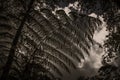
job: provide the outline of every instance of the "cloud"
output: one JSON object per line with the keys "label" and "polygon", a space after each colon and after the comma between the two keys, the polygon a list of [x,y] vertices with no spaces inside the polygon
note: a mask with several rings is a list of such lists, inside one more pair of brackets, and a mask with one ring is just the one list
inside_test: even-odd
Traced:
{"label": "cloud", "polygon": [[109,33],[106,31],[106,27],[103,27],[102,30],[101,30],[98,32],[96,31],[93,38],[94,40],[102,45],[103,45],[105,40],[106,40],[106,35]]}

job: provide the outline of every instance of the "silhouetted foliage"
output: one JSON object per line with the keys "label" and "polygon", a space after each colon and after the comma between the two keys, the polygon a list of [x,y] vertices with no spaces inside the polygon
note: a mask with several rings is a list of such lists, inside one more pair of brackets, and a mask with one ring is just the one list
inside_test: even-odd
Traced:
{"label": "silhouetted foliage", "polygon": [[[119,65],[120,67],[119,63],[119,59],[120,47],[119,48],[120,44],[120,23],[119,25],[120,21],[120,11],[119,13],[120,8],[120,4],[119,0],[82,0],[82,12],[86,14],[95,13],[99,16],[102,15],[104,19],[104,20],[107,24],[107,30],[109,33],[107,36],[107,40],[106,40],[104,45],[105,49],[105,53],[106,52],[103,56],[103,62],[102,60],[103,65],[99,70],[97,75],[93,77],[91,77],[88,79],[86,80],[111,80],[115,79],[113,80],[118,80],[120,79],[119,75],[120,73],[119,68],[120,70]],[[85,80],[84,78],[83,80]]]}
{"label": "silhouetted foliage", "polygon": [[[0,65],[1,71],[0,69],[1,80],[15,79],[26,80],[37,80],[47,78],[47,80],[51,78],[51,77],[55,79],[54,76],[55,72],[60,78],[63,74],[61,71],[61,69],[65,70],[66,72],[71,73],[70,68],[72,68],[76,69],[75,63],[72,61],[80,62],[82,57],[84,59],[84,53],[88,55],[89,55],[89,51],[90,47],[93,43],[93,39],[92,39],[94,31],[96,30],[101,23],[99,19],[87,16],[88,15],[81,15],[78,13],[72,14],[72,12],[68,13],[71,15],[67,15],[64,10],[58,10],[53,14],[51,9],[51,5],[53,4],[60,4],[59,1],[48,1],[42,2],[43,5],[38,5],[42,3],[41,2],[41,0],[25,0],[27,1],[21,0],[4,0],[6,1],[1,0],[0,9],[1,7],[0,20],[0,32],[1,36],[0,41],[0,55],[1,59],[0,59],[2,64]],[[69,0],[64,4],[68,5],[68,3],[73,3]],[[48,7],[44,6],[44,3],[48,6],[50,5],[50,7]]]}
{"label": "silhouetted foliage", "polygon": [[[120,6],[119,5],[117,0],[0,0],[0,72],[1,80],[43,80],[55,80],[56,78],[55,74],[57,74],[57,76],[62,77],[64,73],[60,70],[63,70],[69,73],[71,73],[70,68],[72,68],[76,69],[76,64],[77,62],[81,62],[81,59],[85,59],[84,53],[85,54],[90,55],[89,50],[92,44],[94,44],[93,35],[95,31],[101,24],[99,17],[95,18],[88,16],[88,15],[92,13],[96,13],[98,17],[99,16],[103,16],[104,20],[107,24],[107,30],[109,30],[109,33],[107,41],[105,43],[105,47],[108,48],[107,51],[108,56],[110,57],[112,53],[116,53],[118,54],[120,52],[119,39],[120,30],[119,29],[120,23],[119,25],[120,20],[119,19],[120,12],[118,11]],[[68,7],[69,4],[78,1],[78,3],[77,7],[82,9],[69,8],[72,11],[67,14],[64,10],[57,10],[58,7],[63,8]],[[90,78],[94,80],[97,76]],[[103,60],[104,64],[105,63],[107,62]],[[111,66],[110,64],[108,68]],[[111,75],[107,75],[107,77],[109,76]],[[105,66],[108,65],[107,63]]]}

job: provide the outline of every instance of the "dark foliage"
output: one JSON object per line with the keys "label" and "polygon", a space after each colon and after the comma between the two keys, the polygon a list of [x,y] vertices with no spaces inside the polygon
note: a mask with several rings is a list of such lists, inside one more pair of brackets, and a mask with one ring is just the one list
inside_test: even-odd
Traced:
{"label": "dark foliage", "polygon": [[[104,21],[108,24],[107,29],[109,32],[108,38],[105,43],[105,47],[107,48],[107,58],[114,58],[113,53],[114,53],[119,56],[120,48],[120,40],[119,42],[120,32],[119,28],[120,26],[120,12],[118,11],[120,7],[119,2],[118,0],[0,0],[0,72],[1,80],[43,80],[54,80],[56,79],[54,74],[57,74],[60,78],[64,74],[60,71],[63,70],[69,73],[71,73],[70,68],[72,68],[76,69],[76,67],[75,62],[79,62],[86,57],[83,55],[86,54],[89,56],[89,50],[92,44],[94,44],[93,37],[94,31],[98,28],[101,23],[101,21],[97,18],[89,17],[88,15],[92,13],[96,13],[99,16],[103,15]],[[106,64],[99,71],[100,74],[85,80],[103,80],[102,73],[104,74],[105,78],[104,80],[106,80],[109,76],[109,80],[114,77],[119,80],[118,76],[119,68],[113,66],[108,64],[105,60],[106,56],[102,61]],[[68,16],[64,10],[57,10],[54,15],[51,11],[54,11],[56,7],[60,7],[64,8],[70,4],[71,3],[75,3],[73,2],[78,1],[78,8],[82,7],[81,8],[80,11],[76,9],[70,7],[71,11]],[[111,73],[106,73],[109,68]],[[82,78],[79,80],[83,79],[84,80],[84,77],[80,77]],[[114,74],[114,76],[110,75]]]}
{"label": "dark foliage", "polygon": [[[74,62],[80,62],[82,57],[84,60],[84,54],[85,54],[89,55],[89,51],[90,47],[93,43],[93,34],[94,32],[102,22],[99,19],[87,16],[88,15],[81,15],[78,13],[73,14],[73,12],[68,13],[71,15],[67,15],[64,11],[65,10],[59,10],[55,12],[57,14],[52,14],[52,7],[48,5],[54,4],[55,5],[59,3],[59,1],[55,2],[53,1],[49,2],[42,2],[42,4],[45,3],[45,4],[50,7],[44,7],[44,5],[40,6],[38,5],[41,4],[41,0],[25,0],[27,1],[21,0],[5,0],[1,0],[0,9],[1,7],[0,20],[0,58],[1,62],[0,69],[1,80],[7,80],[11,79],[16,80],[14,79],[25,80],[39,80],[43,79],[45,80],[52,79],[56,79],[54,74],[57,74],[57,76],[62,77],[63,74],[61,70],[63,70],[69,73],[71,73],[70,68],[76,69],[76,66]],[[66,5],[67,7],[68,3],[72,3],[71,1],[67,1]]]}

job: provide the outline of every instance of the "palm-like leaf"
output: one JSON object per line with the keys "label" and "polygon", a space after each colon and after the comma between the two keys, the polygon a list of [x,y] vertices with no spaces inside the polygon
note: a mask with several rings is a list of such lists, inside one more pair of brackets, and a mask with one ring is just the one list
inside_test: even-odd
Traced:
{"label": "palm-like leaf", "polygon": [[[49,72],[53,71],[57,73],[58,73],[58,75],[62,76],[62,74],[60,70],[62,69],[68,72],[70,72],[70,68],[76,68],[76,66],[74,62],[80,62],[82,57],[84,60],[84,55],[87,54],[89,55],[89,51],[90,47],[93,42],[92,38],[95,30],[99,26],[100,22],[100,21],[94,18],[88,16],[75,13],[74,15],[72,12],[71,12],[69,16],[62,10],[57,11],[56,14],[53,14],[51,10],[44,8],[40,9],[40,11],[38,11],[34,10],[33,6],[29,6],[31,7],[27,13],[25,13],[25,15],[23,19],[21,19],[23,15],[19,16],[11,14],[8,15],[10,20],[8,20],[7,17],[3,15],[0,16],[0,24],[1,28],[0,33],[2,36],[0,36],[1,38],[0,43],[0,47],[1,47],[0,51],[2,51],[1,54],[3,54],[3,52],[9,52],[10,49],[14,49],[15,50],[15,54],[11,56],[14,58],[18,58],[18,60],[13,60],[16,62],[11,66],[15,66],[14,64],[18,65],[17,66],[16,68],[21,68],[21,69],[26,66],[19,66],[23,63],[26,65],[28,65],[24,63],[28,63],[24,60],[26,60],[31,63],[31,61],[35,61],[37,64],[37,62],[42,65],[43,65],[44,68],[49,68],[50,70]],[[8,21],[7,23],[6,21],[5,23],[6,18]],[[16,38],[17,34],[18,36],[16,40]],[[9,25],[8,22],[11,23]],[[20,29],[18,28],[23,27]],[[15,43],[14,44],[14,45],[11,44]],[[17,26],[20,25],[22,26]],[[19,36],[18,34],[19,31]],[[23,0],[19,0],[21,1]]]}

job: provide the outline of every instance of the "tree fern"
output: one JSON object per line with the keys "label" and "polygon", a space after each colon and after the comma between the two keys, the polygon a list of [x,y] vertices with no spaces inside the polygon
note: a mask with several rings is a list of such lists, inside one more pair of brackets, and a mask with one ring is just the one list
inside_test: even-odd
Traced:
{"label": "tree fern", "polygon": [[[1,28],[0,33],[3,36],[0,36],[1,37],[0,44],[1,50],[0,48],[1,54],[8,52],[6,53],[10,53],[6,55],[7,61],[1,77],[1,80],[6,80],[7,76],[12,69],[11,68],[17,69],[15,70],[22,73],[28,73],[30,72],[24,68],[30,64],[34,63],[34,66],[37,62],[37,65],[41,64],[44,69],[48,70],[48,73],[54,72],[61,76],[63,75],[61,71],[61,69],[67,71],[65,72],[70,72],[71,67],[72,68],[76,69],[76,64],[73,62],[80,62],[83,57],[84,60],[85,56],[85,54],[89,55],[89,51],[90,47],[93,43],[93,34],[94,32],[100,24],[100,22],[98,19],[90,17],[86,15],[82,15],[75,12],[74,11],[75,14],[72,12],[67,15],[64,10],[59,10],[54,13],[56,14],[53,14],[51,9],[43,8],[39,10],[34,10],[34,6],[33,5],[39,2],[32,0],[30,0],[30,4],[28,6],[28,3],[22,0],[18,0],[19,3],[24,2],[23,4],[19,4],[23,7],[20,7],[21,10],[16,11],[16,10],[19,6],[15,9],[15,11],[11,11],[11,13],[7,13],[7,16],[1,15],[0,18],[0,24]],[[8,7],[7,5],[8,9],[14,8],[13,7],[15,6]],[[34,69],[33,65],[30,65],[31,69]],[[5,20],[9,20],[6,23]],[[31,70],[30,70],[31,73],[33,71]],[[21,65],[24,64],[23,66]]]}

